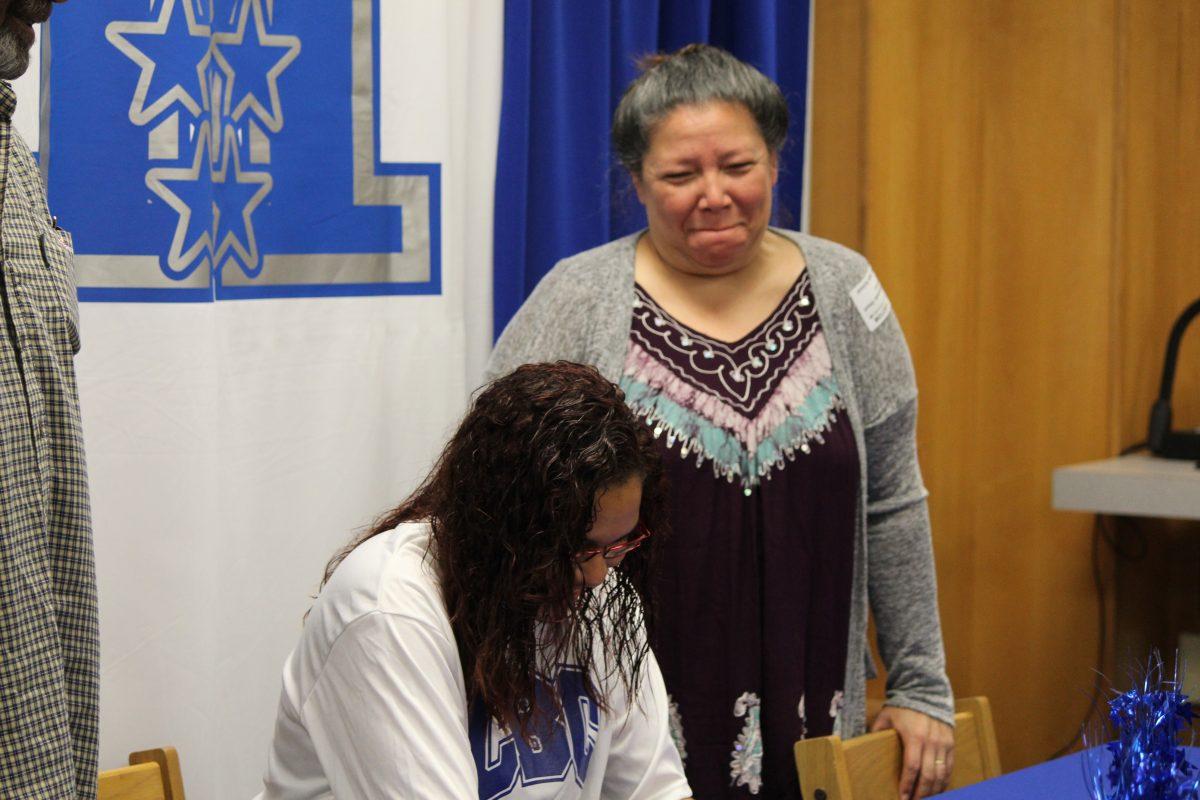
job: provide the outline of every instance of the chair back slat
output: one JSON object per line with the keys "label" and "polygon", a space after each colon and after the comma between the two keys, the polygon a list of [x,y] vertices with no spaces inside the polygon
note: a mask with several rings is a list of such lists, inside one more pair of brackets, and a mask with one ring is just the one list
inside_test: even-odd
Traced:
{"label": "chair back slat", "polygon": [[181,768],[176,750],[172,746],[131,753],[128,759],[130,766],[99,772],[98,800],[186,800],[183,790]]}
{"label": "chair back slat", "polygon": [[805,800],[809,800],[814,796],[810,790],[819,787],[825,793],[822,800],[853,800],[850,794],[850,778],[843,749],[844,744],[839,737],[830,736],[804,740],[797,743],[794,750],[801,781],[802,792]]}
{"label": "chair back slat", "polygon": [[101,772],[99,776],[98,800],[166,800],[159,768],[154,764],[140,764]]}
{"label": "chair back slat", "polygon": [[994,724],[989,702],[986,696],[976,696],[961,699],[956,704],[956,711],[969,713],[974,719],[983,779],[997,777],[1002,773]]}
{"label": "chair back slat", "polygon": [[[837,735],[798,741],[795,746],[795,756],[803,797],[807,800],[892,800],[897,797],[902,763],[902,748],[899,736],[893,729],[856,737],[843,742]],[[1001,771],[990,707],[985,697],[962,698],[956,705],[954,765],[949,788],[956,789],[999,775]]]}
{"label": "chair back slat", "polygon": [[851,785],[850,798],[878,798],[882,800],[893,800],[898,797],[897,787],[902,763],[902,748],[898,734],[892,729],[853,738],[843,743],[846,763]]}

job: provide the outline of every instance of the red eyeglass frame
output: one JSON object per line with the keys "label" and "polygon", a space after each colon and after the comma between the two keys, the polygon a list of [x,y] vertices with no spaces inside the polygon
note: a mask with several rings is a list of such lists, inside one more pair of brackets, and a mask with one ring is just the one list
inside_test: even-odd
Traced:
{"label": "red eyeglass frame", "polygon": [[574,558],[575,563],[581,564],[601,555],[607,562],[628,554],[643,545],[653,532],[643,523],[639,521],[635,529],[625,536],[610,545],[589,547],[579,551]]}

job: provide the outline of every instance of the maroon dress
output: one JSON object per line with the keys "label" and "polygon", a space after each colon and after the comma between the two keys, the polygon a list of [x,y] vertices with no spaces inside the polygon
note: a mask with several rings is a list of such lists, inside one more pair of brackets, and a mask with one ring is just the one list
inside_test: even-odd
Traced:
{"label": "maroon dress", "polygon": [[841,703],[847,649],[859,470],[856,447],[805,271],[768,319],[736,343],[717,341],[674,320],[638,285],[622,386],[630,405],[649,422],[661,444],[670,485],[671,535],[664,538],[658,583],[659,620],[651,635],[671,700],[672,729],[696,798],[801,798],[791,750],[796,739],[830,734]]}

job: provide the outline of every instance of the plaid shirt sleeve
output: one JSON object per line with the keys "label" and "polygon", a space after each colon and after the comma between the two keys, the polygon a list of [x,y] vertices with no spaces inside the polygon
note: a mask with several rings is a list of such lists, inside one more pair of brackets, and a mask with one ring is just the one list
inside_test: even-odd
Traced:
{"label": "plaid shirt sleeve", "polygon": [[71,236],[57,227],[48,212],[41,180],[30,151],[10,124],[16,100],[11,86],[0,81],[0,304],[4,314],[0,335],[0,797],[30,800],[95,800],[98,736],[98,632],[94,561],[85,463],[73,357],[80,344]]}

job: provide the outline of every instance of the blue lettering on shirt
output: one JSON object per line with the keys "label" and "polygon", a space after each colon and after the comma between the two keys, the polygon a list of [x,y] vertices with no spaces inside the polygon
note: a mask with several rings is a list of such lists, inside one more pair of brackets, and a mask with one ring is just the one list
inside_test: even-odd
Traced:
{"label": "blue lettering on shirt", "polygon": [[[541,726],[528,743],[493,721],[481,704],[475,704],[470,714],[469,729],[472,751],[477,767],[480,800],[496,800],[512,795],[516,788],[548,783],[562,783],[570,779],[582,787],[600,729],[599,709],[586,693],[582,671],[577,666],[561,666],[555,682],[564,713],[548,726]],[[552,707],[552,700],[543,682],[535,690],[540,707]]]}

